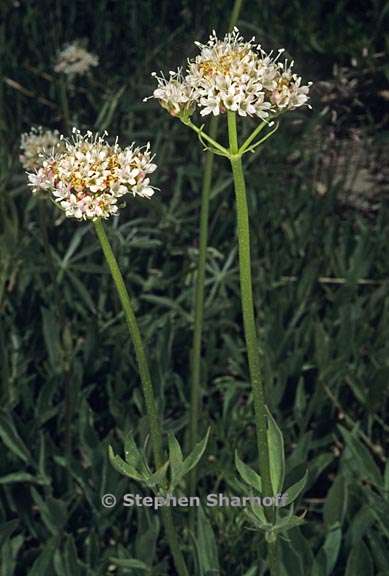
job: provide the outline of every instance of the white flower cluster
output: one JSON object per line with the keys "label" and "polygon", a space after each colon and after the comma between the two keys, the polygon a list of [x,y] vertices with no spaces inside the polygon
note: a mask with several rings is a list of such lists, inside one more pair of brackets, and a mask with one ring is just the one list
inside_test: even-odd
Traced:
{"label": "white flower cluster", "polygon": [[41,127],[33,127],[30,132],[22,134],[20,146],[21,152],[19,159],[25,170],[36,170],[42,165],[45,154],[49,154],[61,148],[62,144],[58,130],[46,130]]}
{"label": "white flower cluster", "polygon": [[[157,79],[158,87],[154,92],[152,97],[157,98],[160,102],[161,106],[167,110],[172,116],[176,116],[180,114],[184,111],[189,114],[194,111],[193,100],[193,89],[184,80],[181,69],[178,69],[177,72],[171,71],[169,73],[169,81],[162,74],[162,77],[158,77],[156,73],[151,74]],[[144,101],[146,101],[150,98],[145,98]]]}
{"label": "white flower cluster", "polygon": [[67,45],[58,53],[56,63],[54,67],[55,72],[64,74],[70,77],[73,77],[77,75],[84,75],[93,67],[97,66],[99,62],[98,57],[94,54],[89,52],[77,42],[75,42]]}
{"label": "white flower cluster", "polygon": [[162,106],[174,115],[190,114],[197,107],[203,116],[211,113],[216,116],[228,110],[237,112],[241,116],[255,116],[265,119],[269,116],[307,104],[310,83],[306,85],[301,85],[301,77],[292,72],[294,62],[278,62],[283,50],[279,50],[276,57],[265,53],[259,44],[255,44],[255,37],[248,42],[243,39],[238,29],[234,28],[233,32],[226,35],[222,41],[218,39],[214,31],[207,44],[195,43],[200,49],[200,54],[193,60],[189,60],[185,77],[180,70],[176,73],[171,71],[168,79],[155,75],[159,85],[152,96],[159,100]]}
{"label": "white flower cluster", "polygon": [[28,174],[29,184],[35,192],[41,190],[52,194],[54,200],[67,216],[82,220],[95,220],[99,218],[107,218],[118,211],[118,199],[127,193],[149,198],[155,193],[147,175],[153,172],[157,166],[152,162],[153,158],[148,144],[145,148],[134,147],[134,144],[123,149],[116,142],[112,146],[106,141],[105,136],[94,135],[89,131],[83,136],[79,130],[73,129],[73,139],[63,139],[65,150],[61,153],[47,157],[37,171]]}

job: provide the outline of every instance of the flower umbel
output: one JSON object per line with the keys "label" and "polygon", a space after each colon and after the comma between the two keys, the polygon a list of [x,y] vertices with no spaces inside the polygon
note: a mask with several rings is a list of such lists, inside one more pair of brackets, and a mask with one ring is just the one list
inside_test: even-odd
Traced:
{"label": "flower umbel", "polygon": [[41,167],[44,161],[45,155],[53,154],[55,150],[58,151],[64,146],[60,139],[60,133],[56,130],[46,130],[41,127],[34,127],[28,132],[22,134],[20,146],[21,152],[19,159],[25,170],[36,170]]}
{"label": "flower umbel", "polygon": [[61,138],[64,145],[64,152],[47,157],[40,168],[33,173],[29,173],[29,184],[34,191],[43,190],[51,193],[56,204],[65,212],[66,216],[82,220],[94,220],[107,217],[118,212],[118,199],[128,193],[148,198],[154,194],[148,175],[156,169],[150,150],[149,144],[141,149],[133,144],[123,149],[119,147],[117,141],[112,145],[106,141],[106,134],[100,136],[89,131],[84,135],[74,128],[72,139]]}
{"label": "flower umbel", "polygon": [[218,39],[214,31],[206,44],[196,43],[201,53],[193,60],[189,60],[185,76],[179,69],[176,73],[171,71],[169,80],[154,74],[159,85],[152,95],[173,115],[191,114],[197,107],[203,117],[212,113],[216,116],[227,111],[237,112],[241,116],[254,116],[264,119],[295,108],[307,103],[310,83],[302,86],[301,77],[292,72],[293,62],[278,62],[284,50],[280,49],[274,58],[272,53],[268,54],[255,41],[255,37],[246,42],[235,27],[232,32],[225,35],[223,40]]}
{"label": "flower umbel", "polygon": [[54,68],[55,72],[64,74],[70,77],[73,77],[77,75],[84,75],[93,67],[97,66],[99,62],[98,58],[95,54],[88,52],[79,42],[75,42],[67,45],[58,53]]}

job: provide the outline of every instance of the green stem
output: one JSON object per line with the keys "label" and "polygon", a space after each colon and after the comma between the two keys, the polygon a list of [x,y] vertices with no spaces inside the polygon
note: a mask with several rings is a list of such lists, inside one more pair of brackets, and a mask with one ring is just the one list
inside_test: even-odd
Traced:
{"label": "green stem", "polygon": [[[191,371],[190,425],[189,434],[189,446],[190,452],[198,440],[198,424],[201,407],[201,348],[204,320],[204,305],[206,258],[208,238],[208,230],[209,208],[214,160],[214,154],[210,148],[207,152],[204,167],[202,185],[200,219],[199,248],[195,289],[194,320],[194,328],[192,346]],[[243,4],[243,0],[235,0],[229,23],[228,30],[232,30],[236,24]],[[220,146],[216,141],[218,129],[219,117],[212,117],[209,130],[209,140],[215,147]],[[190,495],[196,495],[197,477],[197,467],[194,467],[190,474]],[[194,527],[194,512],[190,515],[192,530]],[[194,123],[187,124],[198,133],[198,130]],[[222,147],[221,151],[225,153],[226,149]]]}
{"label": "green stem", "polygon": [[[150,372],[142,339],[138,325],[124,280],[113,252],[101,220],[96,220],[95,229],[119,296],[126,319],[129,331],[135,350],[146,407],[150,432],[151,442],[156,470],[163,465],[162,448],[162,435]],[[173,556],[178,576],[189,576],[185,561],[180,549],[176,531],[170,509],[165,507],[162,512],[162,517],[168,542]]]}
{"label": "green stem", "polygon": [[181,121],[186,125],[195,131],[200,137],[208,142],[217,150],[224,156],[228,156],[228,150],[217,142],[216,140],[202,130],[202,128],[197,126],[188,118],[185,119],[181,118]]}
{"label": "green stem", "polygon": [[268,560],[270,575],[273,576],[280,576],[280,568],[278,556],[278,546],[277,541],[276,541],[272,543],[268,543]]}
{"label": "green stem", "polygon": [[[239,152],[236,121],[236,114],[228,111],[228,128],[231,158],[230,159],[233,175],[237,209],[237,222],[239,253],[240,279],[242,309],[250,377],[255,408],[257,441],[259,456],[259,468],[262,479],[263,491],[263,496],[273,496],[270,472],[269,446],[267,432],[267,417],[264,393],[264,387],[260,362],[259,352],[254,313],[252,286],[249,221],[245,181],[241,156]],[[272,576],[278,575],[276,550],[275,543],[269,546],[269,561]],[[273,511],[267,511],[271,522]]]}
{"label": "green stem", "polygon": [[228,30],[229,32],[233,30],[233,29],[237,23],[242,6],[243,2],[243,0],[235,0],[235,1],[232,12],[230,18]]}
{"label": "green stem", "polygon": [[267,124],[268,126],[268,122],[262,121],[257,127],[250,135],[241,146],[240,151],[242,153],[247,149],[259,133],[264,129]]}

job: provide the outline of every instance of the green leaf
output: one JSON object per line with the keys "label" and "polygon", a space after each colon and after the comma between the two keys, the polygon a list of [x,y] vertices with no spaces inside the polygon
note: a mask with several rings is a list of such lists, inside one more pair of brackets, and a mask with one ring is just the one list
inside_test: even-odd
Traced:
{"label": "green leaf", "polygon": [[288,540],[280,540],[280,546],[282,553],[282,562],[286,575],[300,576],[304,576],[305,573],[304,568],[303,558],[300,551],[294,548]]}
{"label": "green leaf", "polygon": [[74,539],[72,535],[67,535],[64,550],[64,554],[63,554],[66,570],[66,574],[70,576],[81,576],[81,572],[80,567],[78,560],[77,551],[75,544]]}
{"label": "green leaf", "polygon": [[53,311],[46,308],[41,308],[43,333],[49,360],[51,368],[55,374],[61,373],[63,361],[59,324]]}
{"label": "green leaf", "polygon": [[218,551],[216,539],[212,526],[202,508],[201,506],[197,510],[197,532],[196,547],[200,571],[200,576],[206,576],[212,573],[219,574],[220,569],[218,555]]}
{"label": "green leaf", "polygon": [[16,472],[0,477],[0,485],[4,485],[6,484],[22,482],[23,483],[33,483],[43,485],[47,485],[47,480],[43,479],[45,478],[36,477],[28,473],[22,472]]}
{"label": "green leaf", "polygon": [[345,576],[374,576],[374,568],[370,553],[368,548],[362,539],[357,546],[353,547],[352,551],[348,558],[346,569]]}
{"label": "green leaf", "polygon": [[29,576],[40,576],[53,573],[51,569],[52,562],[57,545],[57,538],[51,538],[48,542],[41,553],[36,559],[32,567],[28,572]]}
{"label": "green leaf", "polygon": [[242,480],[257,491],[260,495],[262,491],[262,482],[261,478],[258,473],[257,473],[250,467],[243,462],[239,457],[237,451],[235,451],[235,465]]}
{"label": "green leaf", "polygon": [[285,532],[293,528],[301,525],[305,523],[305,520],[303,516],[288,515],[277,522],[273,527],[273,532]]}
{"label": "green leaf", "polygon": [[268,439],[270,463],[270,473],[272,486],[274,495],[282,491],[285,475],[285,464],[284,443],[282,433],[276,422],[267,407],[268,421]]}
{"label": "green leaf", "polygon": [[377,486],[381,487],[383,483],[380,471],[372,456],[369,451],[354,434],[352,434],[342,426],[337,426],[341,432],[346,444],[347,449],[350,451],[352,458],[352,465],[359,474],[361,478],[367,478]]}
{"label": "green leaf", "polygon": [[135,570],[139,570],[151,574],[151,568],[146,564],[142,561],[137,559],[125,559],[110,557],[110,562],[115,565],[121,568],[131,568]]}
{"label": "green leaf", "polygon": [[171,470],[171,482],[173,489],[181,479],[182,475],[183,467],[183,460],[184,462],[182,451],[178,441],[172,433],[169,433],[168,437],[169,453],[169,458]]}
{"label": "green leaf", "polygon": [[389,460],[388,460],[385,465],[384,480],[384,496],[386,500],[389,500]]}
{"label": "green leaf", "polygon": [[17,529],[19,525],[19,521],[18,519],[14,519],[4,523],[0,524],[0,550],[4,541]]}
{"label": "green leaf", "polygon": [[168,460],[165,464],[160,467],[157,471],[150,475],[145,478],[145,482],[148,487],[152,488],[156,486],[163,486],[166,482],[166,474],[169,466],[169,462]]}
{"label": "green leaf", "polygon": [[0,413],[0,437],[6,446],[17,456],[26,463],[31,462],[31,455],[29,451],[20,437],[14,426],[13,422],[9,416],[3,409]]}
{"label": "green leaf", "polygon": [[339,525],[334,525],[327,535],[324,544],[322,548],[326,556],[326,576],[332,576],[338,557],[340,549],[342,537],[342,533],[341,529]]}
{"label": "green leaf", "polygon": [[119,455],[115,455],[111,446],[109,445],[108,449],[108,453],[109,459],[112,465],[119,473],[136,480],[141,481],[144,479],[142,475],[140,475],[136,469],[128,463],[123,460]]}
{"label": "green leaf", "polygon": [[31,494],[39,510],[43,522],[49,531],[55,536],[60,533],[66,524],[69,512],[68,507],[64,501],[50,496],[42,497],[35,488],[31,488]]}
{"label": "green leaf", "polygon": [[285,505],[288,505],[293,503],[297,498],[303,490],[306,484],[308,477],[308,470],[305,470],[304,474],[301,479],[296,482],[286,489],[285,491],[288,496],[288,497],[287,501]]}
{"label": "green leaf", "polygon": [[187,474],[189,471],[195,467],[201,458],[205,451],[208,441],[210,432],[210,428],[208,428],[207,432],[204,438],[199,442],[195,446],[192,451],[185,459],[183,463],[183,476]]}
{"label": "green leaf", "polygon": [[327,576],[327,557],[325,551],[321,548],[315,558],[314,561],[312,568],[312,576]]}
{"label": "green leaf", "polygon": [[324,506],[323,512],[324,522],[328,528],[337,523],[343,524],[344,517],[347,507],[347,497],[348,493],[346,480],[340,473],[335,479],[328,493]]}
{"label": "green leaf", "polygon": [[271,526],[266,518],[263,507],[259,506],[256,506],[252,503],[250,509],[244,509],[244,512],[246,515],[257,528],[261,530],[266,530]]}
{"label": "green leaf", "polygon": [[368,535],[368,540],[370,548],[373,558],[378,570],[385,572],[389,576],[389,553],[388,549],[387,542],[377,531],[372,531],[372,529]]}
{"label": "green leaf", "polygon": [[389,504],[383,499],[372,494],[370,494],[370,508],[372,514],[380,524],[381,530],[389,539]]}
{"label": "green leaf", "polygon": [[125,460],[130,466],[137,469],[142,460],[142,456],[131,434],[127,434],[124,441],[124,450]]}

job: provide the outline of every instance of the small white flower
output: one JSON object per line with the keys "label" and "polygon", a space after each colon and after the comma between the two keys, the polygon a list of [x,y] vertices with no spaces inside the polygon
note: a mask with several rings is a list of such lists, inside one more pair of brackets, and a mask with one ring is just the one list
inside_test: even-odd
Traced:
{"label": "small white flower", "polygon": [[292,73],[293,61],[288,68],[287,61],[285,63],[278,66],[278,74],[275,79],[275,83],[271,95],[271,101],[279,110],[286,109],[293,109],[306,104],[309,98],[308,94],[311,83],[301,87],[301,77],[294,73]]}
{"label": "small white flower", "polygon": [[[178,116],[185,113],[190,115],[194,108],[193,98],[192,95],[193,91],[191,87],[187,84],[182,76],[182,72],[180,68],[176,72],[172,71],[169,72],[169,77],[167,80],[162,73],[161,77],[155,73],[151,74],[157,79],[158,86],[154,91],[152,96],[160,102],[161,106],[167,110],[172,116]],[[144,101],[146,101],[150,98],[145,98]]]}
{"label": "small white flower", "polygon": [[83,135],[78,130],[73,129],[74,137],[70,140],[62,138],[63,150],[60,154],[49,156],[36,171],[28,174],[29,183],[34,192],[42,190],[51,192],[54,202],[69,216],[81,220],[93,220],[107,217],[118,212],[118,198],[130,193],[143,197],[149,198],[155,193],[148,177],[158,167],[154,164],[149,145],[142,148],[132,145],[123,149],[116,143],[111,145],[106,141],[105,136],[93,135],[90,131]]}
{"label": "small white flower", "polygon": [[84,75],[93,67],[97,66],[99,62],[98,57],[94,54],[89,52],[77,41],[73,43],[66,45],[57,55],[54,71],[58,73],[62,73],[72,78],[77,75]]}

